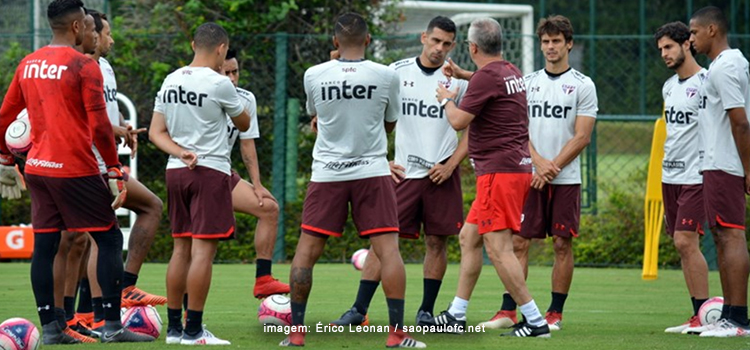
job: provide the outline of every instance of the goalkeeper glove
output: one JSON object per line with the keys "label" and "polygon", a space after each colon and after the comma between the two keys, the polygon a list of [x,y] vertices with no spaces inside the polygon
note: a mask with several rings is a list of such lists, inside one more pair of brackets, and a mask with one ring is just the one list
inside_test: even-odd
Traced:
{"label": "goalkeeper glove", "polygon": [[21,191],[26,189],[22,178],[15,164],[15,159],[13,155],[0,154],[0,197],[7,199],[17,199],[21,197]]}
{"label": "goalkeeper glove", "polygon": [[121,207],[124,203],[126,199],[127,195],[127,190],[120,165],[110,166],[107,169],[108,185],[111,192],[114,197],[114,201],[112,202],[111,207],[116,210]]}

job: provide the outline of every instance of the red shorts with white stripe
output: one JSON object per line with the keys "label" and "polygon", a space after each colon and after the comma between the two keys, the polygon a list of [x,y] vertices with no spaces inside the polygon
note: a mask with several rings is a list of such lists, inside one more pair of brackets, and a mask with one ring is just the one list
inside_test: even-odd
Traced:
{"label": "red shorts with white stripe", "polygon": [[301,229],[305,233],[317,236],[321,235],[341,237],[348,214],[350,205],[352,218],[360,236],[387,233],[399,233],[397,204],[393,181],[390,176],[383,176],[349,181],[335,182],[309,182],[303,209]]}
{"label": "red shorts with white stripe", "polygon": [[232,203],[232,197],[231,176],[217,170],[201,166],[197,166],[191,170],[187,168],[168,169],[166,173],[166,180],[168,195],[168,213],[172,228],[172,236],[176,238],[183,238],[214,239],[225,240],[234,238],[235,226],[235,221]]}
{"label": "red shorts with white stripe", "polygon": [[703,197],[705,208],[706,217],[710,228],[721,227],[745,230],[745,212],[746,202],[744,186],[744,178],[737,176],[718,170],[708,170],[703,172]]}
{"label": "red shorts with white stripe", "polygon": [[476,186],[477,194],[466,220],[467,223],[478,225],[478,233],[482,234],[509,229],[513,232],[519,232],[521,228],[521,219],[523,207],[529,192],[532,177],[531,173],[492,173],[478,176]]}
{"label": "red shorts with white stripe", "polygon": [[542,190],[530,189],[529,194],[524,206],[520,236],[530,239],[535,238],[543,239],[548,236],[577,237],[580,217],[581,190],[580,185],[555,185],[549,184],[544,186]]}

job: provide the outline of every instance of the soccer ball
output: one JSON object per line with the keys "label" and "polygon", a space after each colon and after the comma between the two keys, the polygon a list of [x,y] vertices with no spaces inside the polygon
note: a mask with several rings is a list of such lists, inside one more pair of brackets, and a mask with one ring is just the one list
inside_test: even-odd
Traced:
{"label": "soccer ball", "polygon": [[369,250],[364,248],[363,248],[354,252],[354,253],[351,258],[351,262],[356,270],[362,270],[364,266]]}
{"label": "soccer ball", "polygon": [[20,158],[24,158],[32,146],[31,141],[31,127],[26,108],[17,116],[17,119],[10,124],[6,132],[5,137],[6,144],[11,153]]}
{"label": "soccer ball", "polygon": [[124,327],[135,333],[139,333],[151,336],[156,339],[160,335],[163,323],[159,314],[155,307],[149,305],[147,306],[137,306],[127,309],[121,316],[121,321]]}
{"label": "soccer ball", "polygon": [[703,325],[713,324],[717,322],[721,316],[722,309],[724,301],[723,297],[713,297],[704,302],[697,313],[702,326]]}
{"label": "soccer ball", "polygon": [[[39,339],[40,333],[36,326],[31,322],[22,318],[12,318],[5,321],[0,324],[0,332],[5,337],[9,337],[15,348],[9,347],[10,349],[23,350],[36,350],[39,346]],[[4,337],[0,337],[0,346],[6,346],[7,341],[2,339]]]}
{"label": "soccer ball", "polygon": [[0,332],[0,350],[18,350],[15,343],[11,337],[1,331]]}
{"label": "soccer ball", "polygon": [[285,296],[279,294],[275,294],[263,300],[258,309],[258,319],[261,324],[269,324],[283,326],[291,325],[291,308],[290,299]]}

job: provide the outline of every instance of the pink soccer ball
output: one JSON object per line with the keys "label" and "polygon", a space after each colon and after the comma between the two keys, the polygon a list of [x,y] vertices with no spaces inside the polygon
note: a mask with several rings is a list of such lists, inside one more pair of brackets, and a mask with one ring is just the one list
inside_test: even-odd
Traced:
{"label": "pink soccer ball", "polygon": [[163,323],[159,314],[155,307],[149,305],[147,306],[136,306],[128,309],[122,314],[121,319],[123,326],[133,332],[151,336],[156,339],[160,335]]}
{"label": "pink soccer ball", "polygon": [[283,295],[275,294],[263,300],[258,309],[258,319],[261,324],[269,324],[283,326],[291,325],[291,308],[290,299]]}
{"label": "pink soccer ball", "polygon": [[25,108],[10,125],[6,131],[5,138],[6,144],[11,153],[20,158],[25,158],[32,146],[31,139],[31,127],[27,111]]}
{"label": "pink soccer ball", "polygon": [[0,331],[0,350],[18,350],[18,349],[15,343],[11,337],[4,333],[4,332]]}
{"label": "pink soccer ball", "polygon": [[699,309],[698,313],[699,319],[702,325],[714,324],[718,321],[721,316],[722,309],[724,301],[723,297],[713,297],[704,302]]}
{"label": "pink soccer ball", "polygon": [[[34,350],[38,349],[40,341],[39,340],[40,333],[36,326],[31,322],[22,318],[12,318],[5,321],[0,324],[0,332],[3,336],[0,336],[0,347],[7,346],[11,349],[20,350]],[[10,347],[7,340],[5,337],[9,338],[15,348]]]}
{"label": "pink soccer ball", "polygon": [[364,266],[369,250],[364,248],[358,250],[353,254],[351,258],[351,262],[355,269],[358,270],[362,270]]}

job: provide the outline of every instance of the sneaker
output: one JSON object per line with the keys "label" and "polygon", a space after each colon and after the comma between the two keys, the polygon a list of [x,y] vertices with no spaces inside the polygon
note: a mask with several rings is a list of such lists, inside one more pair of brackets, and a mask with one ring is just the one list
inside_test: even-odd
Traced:
{"label": "sneaker", "polygon": [[442,332],[444,333],[463,334],[466,327],[466,318],[465,314],[458,315],[454,316],[447,311],[447,310],[442,312],[438,315],[433,318],[433,324],[436,326],[443,326]]}
{"label": "sneaker", "polygon": [[128,329],[123,327],[118,330],[114,332],[110,332],[104,331],[100,338],[102,343],[118,343],[141,342],[152,342],[156,339],[148,335],[133,332]]}
{"label": "sneaker", "polygon": [[399,328],[392,329],[392,326],[387,339],[386,348],[426,348],[426,344],[422,342],[416,340],[411,337],[408,333],[403,331],[403,329]]}
{"label": "sneaker", "polygon": [[93,322],[92,326],[90,329],[92,334],[91,336],[95,338],[101,338],[101,336],[104,330],[105,322],[104,320],[99,320],[101,321],[97,321]]}
{"label": "sneaker", "polygon": [[665,333],[684,333],[682,332],[689,328],[694,328],[701,327],[701,324],[699,319],[697,315],[694,315],[686,322],[682,324],[677,326],[671,327],[665,329]]}
{"label": "sneaker", "polygon": [[550,328],[546,323],[541,326],[533,326],[525,322],[514,325],[514,328],[511,332],[504,333],[499,336],[524,337],[532,337],[547,338],[551,337]]}
{"label": "sneaker", "polygon": [[166,344],[180,344],[182,339],[183,333],[183,331],[175,328],[167,328]]}
{"label": "sneaker", "polygon": [[488,329],[498,329],[511,328],[513,325],[518,323],[516,314],[516,310],[500,310],[488,321],[482,322],[478,325]]}
{"label": "sneaker", "polygon": [[692,326],[685,329],[680,332],[683,334],[700,334],[707,331],[714,330],[716,327],[716,323],[710,323],[712,324],[702,325],[698,324],[698,325],[694,327]]}
{"label": "sneaker", "polygon": [[75,318],[76,318],[84,325],[88,328],[91,329],[94,322],[94,315],[93,311],[88,313],[75,313]]}
{"label": "sneaker", "polygon": [[180,344],[183,345],[231,345],[231,342],[216,337],[208,330],[204,324],[202,332],[194,336],[190,336],[183,332],[182,338]]}
{"label": "sneaker", "polygon": [[63,331],[65,334],[78,340],[82,343],[97,343],[97,340],[91,337],[82,334],[74,330],[70,327],[66,327]]}
{"label": "sneaker", "polygon": [[140,289],[133,285],[122,290],[122,294],[121,305],[124,308],[128,308],[136,306],[159,305],[163,305],[167,303],[167,298],[162,296],[154,295],[146,292]]}
{"label": "sneaker", "polygon": [[63,331],[57,321],[54,321],[42,326],[42,342],[44,345],[65,344],[74,344],[81,343],[81,340],[75,338]]}
{"label": "sneaker", "polygon": [[348,325],[369,325],[369,320],[366,314],[364,315],[358,312],[357,307],[353,307],[347,311],[338,319],[334,321],[330,322],[330,325],[337,325],[341,326]]}
{"label": "sneaker", "polygon": [[279,346],[288,347],[301,347],[305,345],[304,340],[306,333],[304,332],[291,332],[284,340],[279,343]]}
{"label": "sneaker", "polygon": [[421,310],[419,310],[416,316],[415,323],[416,325],[423,326],[433,326],[434,324],[434,320],[432,314],[429,312]]}
{"label": "sneaker", "polygon": [[743,326],[739,324],[733,320],[729,319],[721,319],[716,323],[716,327],[712,330],[708,330],[700,333],[700,337],[744,337],[750,335],[750,330],[747,326]]}
{"label": "sneaker", "polygon": [[86,325],[85,321],[80,320],[76,314],[72,319],[67,321],[67,326],[76,332],[84,336],[89,337],[93,336],[91,329]]}
{"label": "sneaker", "polygon": [[278,280],[274,279],[272,275],[264,275],[266,276],[257,277],[255,283],[253,292],[255,297],[259,299],[267,297],[274,294],[286,294],[290,293],[290,287],[289,285]]}
{"label": "sneaker", "polygon": [[545,315],[545,319],[549,327],[550,331],[557,331],[561,329],[562,325],[562,313],[554,312],[555,311],[551,312],[547,312]]}

